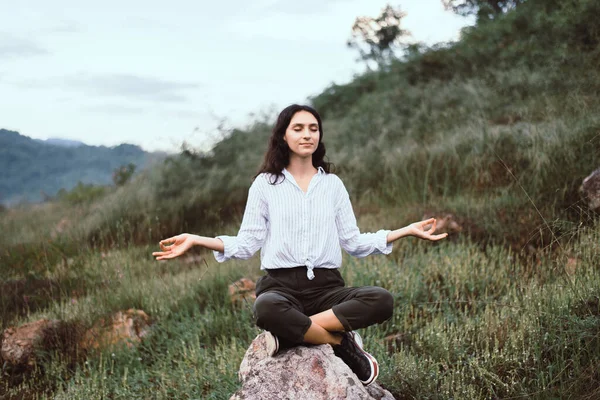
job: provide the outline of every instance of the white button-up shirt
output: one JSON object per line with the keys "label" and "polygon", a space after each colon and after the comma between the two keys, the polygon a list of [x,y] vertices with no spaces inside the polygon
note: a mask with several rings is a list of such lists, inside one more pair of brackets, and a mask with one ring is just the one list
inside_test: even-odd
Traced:
{"label": "white button-up shirt", "polygon": [[318,172],[311,180],[306,194],[299,186],[291,174],[285,168],[283,172],[285,179],[281,179],[274,185],[270,184],[273,175],[264,173],[257,176],[250,188],[242,223],[237,236],[217,236],[224,242],[224,252],[213,251],[217,262],[223,262],[230,259],[247,259],[253,256],[257,250],[261,249],[261,269],[273,269],[306,266],[309,280],[314,278],[313,268],[340,268],[342,260],[341,248],[354,257],[363,257],[373,254],[389,254],[392,250],[392,244],[387,242],[388,230],[380,230],[375,233],[360,233],[352,207],[348,193],[342,181],[336,175],[319,168]]}

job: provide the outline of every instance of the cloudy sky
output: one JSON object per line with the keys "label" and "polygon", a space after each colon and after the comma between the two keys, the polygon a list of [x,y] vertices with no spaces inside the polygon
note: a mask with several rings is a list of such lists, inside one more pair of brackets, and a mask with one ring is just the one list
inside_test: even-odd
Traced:
{"label": "cloudy sky", "polygon": [[392,3],[384,0],[172,0],[168,2],[155,0],[105,0],[98,2],[67,0],[0,0],[0,128],[19,131],[23,135],[43,139],[57,137],[82,141],[88,144],[112,146],[122,143],[136,144],[149,151],[177,151],[184,140],[201,149],[217,137],[217,126],[243,127],[259,114],[271,115],[292,102],[306,102],[307,97],[318,93],[332,83],[345,83],[364,69],[355,51],[345,46],[356,16],[378,16],[387,2],[407,12],[402,25],[412,33],[410,40],[431,43],[457,39],[460,28],[472,22],[443,10],[440,0],[402,0]]}

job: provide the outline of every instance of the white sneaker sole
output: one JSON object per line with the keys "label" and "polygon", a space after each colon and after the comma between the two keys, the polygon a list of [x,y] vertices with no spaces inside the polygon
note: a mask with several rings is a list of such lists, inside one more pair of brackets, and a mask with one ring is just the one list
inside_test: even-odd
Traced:
{"label": "white sneaker sole", "polygon": [[349,334],[351,335],[353,339],[358,345],[362,350],[363,348],[363,342],[362,338],[358,333],[354,331],[350,331]]}
{"label": "white sneaker sole", "polygon": [[269,331],[265,331],[264,335],[266,344],[266,351],[268,356],[272,357],[276,355],[278,353],[279,349],[279,341],[277,337],[270,332]]}
{"label": "white sneaker sole", "polygon": [[355,331],[348,332],[352,338],[362,351],[364,355],[368,358],[371,366],[371,374],[368,379],[364,381],[359,379],[365,387],[371,384],[377,379],[379,370],[378,363],[376,359],[370,354],[364,350],[362,337]]}

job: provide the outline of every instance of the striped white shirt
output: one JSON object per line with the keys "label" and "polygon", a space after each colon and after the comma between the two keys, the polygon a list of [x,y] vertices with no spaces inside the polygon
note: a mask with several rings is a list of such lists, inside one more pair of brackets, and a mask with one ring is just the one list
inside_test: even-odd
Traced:
{"label": "striped white shirt", "polygon": [[291,174],[284,168],[285,180],[280,179],[275,185],[270,184],[271,174],[263,173],[256,177],[250,188],[247,202],[241,226],[237,236],[217,236],[224,242],[224,252],[213,251],[217,262],[223,262],[230,259],[247,259],[253,256],[257,250],[261,248],[261,269],[271,269],[307,266],[309,280],[314,278],[313,268],[340,268],[342,261],[341,247],[354,257],[365,257],[372,254],[389,254],[392,250],[392,244],[387,242],[388,230],[380,230],[375,233],[360,233],[352,207],[348,193],[342,181],[338,177],[319,168],[318,172],[311,180],[306,194],[299,186]]}

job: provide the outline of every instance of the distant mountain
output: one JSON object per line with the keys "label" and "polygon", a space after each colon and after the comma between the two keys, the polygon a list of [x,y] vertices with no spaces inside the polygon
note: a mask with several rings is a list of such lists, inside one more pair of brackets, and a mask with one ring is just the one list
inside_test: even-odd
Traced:
{"label": "distant mountain", "polygon": [[89,146],[79,142],[60,139],[36,140],[13,131],[0,129],[0,199],[0,203],[10,205],[21,201],[38,202],[46,196],[53,196],[62,188],[70,190],[80,182],[87,184],[112,185],[112,173],[118,167],[131,163],[136,165],[137,172],[166,157],[166,153],[147,153],[138,146],[129,144],[122,144],[114,147],[96,146]]}
{"label": "distant mountain", "polygon": [[58,138],[50,138],[45,140],[37,139],[33,139],[39,142],[51,145],[59,146],[64,147],[77,147],[85,145],[85,143],[78,141],[71,140]]}

